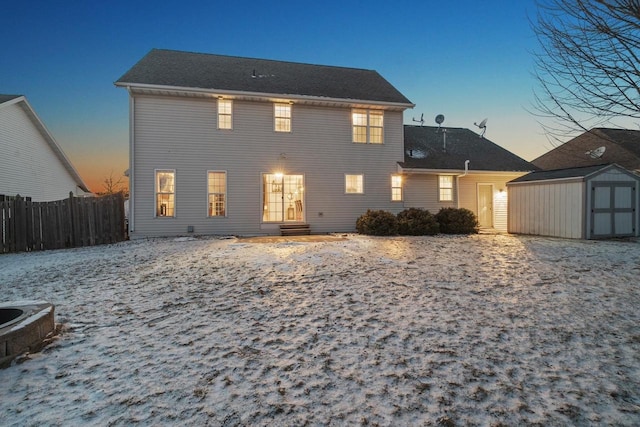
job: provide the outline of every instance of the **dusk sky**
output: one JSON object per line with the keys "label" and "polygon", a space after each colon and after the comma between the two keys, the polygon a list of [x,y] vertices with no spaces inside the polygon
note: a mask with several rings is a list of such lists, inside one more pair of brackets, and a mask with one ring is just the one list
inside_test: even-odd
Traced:
{"label": "dusk sky", "polygon": [[117,180],[128,167],[128,94],[112,84],[152,48],[158,48],[370,69],[376,70],[417,106],[405,113],[405,124],[415,124],[412,119],[424,114],[425,125],[436,125],[434,119],[437,114],[445,114],[445,126],[475,128],[474,123],[488,117],[486,137],[529,161],[552,148],[535,117],[530,113],[535,85],[532,52],[538,46],[528,20],[536,15],[535,0],[381,1],[190,1],[172,2],[110,1],[106,2],[72,1],[59,2],[28,0],[3,4],[2,12],[0,70],[0,93],[25,95],[39,116],[93,191],[104,191],[102,181],[112,173]]}

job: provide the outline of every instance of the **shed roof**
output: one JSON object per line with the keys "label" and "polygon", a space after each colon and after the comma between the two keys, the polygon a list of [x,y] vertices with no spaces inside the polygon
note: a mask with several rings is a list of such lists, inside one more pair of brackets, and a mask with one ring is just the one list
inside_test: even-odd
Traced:
{"label": "shed roof", "polygon": [[577,178],[584,178],[610,166],[607,164],[600,164],[600,165],[581,167],[552,170],[535,171],[510,181],[512,183],[560,179]]}
{"label": "shed roof", "polygon": [[[463,169],[466,160],[470,160],[470,169],[476,170],[509,172],[514,171],[522,172],[537,170],[534,165],[487,139],[468,129],[462,128],[449,128],[441,127],[404,125],[404,161],[399,165],[404,168],[427,169],[444,169],[459,170]],[[446,146],[444,140],[446,134]]]}
{"label": "shed roof", "polygon": [[115,82],[116,86],[143,85],[162,86],[257,93],[369,101],[401,104],[406,108],[414,105],[376,71],[361,69],[229,56],[158,49],[153,49]]}

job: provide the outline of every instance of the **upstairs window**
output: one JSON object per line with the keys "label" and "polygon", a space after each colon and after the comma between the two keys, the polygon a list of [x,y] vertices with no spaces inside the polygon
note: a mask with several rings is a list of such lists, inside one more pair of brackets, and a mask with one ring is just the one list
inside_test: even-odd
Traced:
{"label": "upstairs window", "polygon": [[352,125],[353,143],[366,143],[379,144],[383,143],[384,117],[383,111],[379,110],[359,110],[352,110]]}
{"label": "upstairs window", "polygon": [[439,201],[453,201],[453,176],[449,175],[439,175]]}
{"label": "upstairs window", "polygon": [[359,174],[360,175],[355,175],[345,174],[345,193],[350,194],[364,194],[363,179],[363,175]]}
{"label": "upstairs window", "polygon": [[208,217],[222,217],[226,216],[226,195],[227,191],[226,184],[226,172],[222,171],[208,171]]}
{"label": "upstairs window", "polygon": [[401,201],[403,200],[402,189],[402,176],[398,175],[392,175],[391,180],[391,200],[394,201]]}
{"label": "upstairs window", "polygon": [[277,103],[274,106],[274,128],[276,132],[291,132],[291,104]]}
{"label": "upstairs window", "polygon": [[175,217],[175,170],[156,170],[156,217]]}
{"label": "upstairs window", "polygon": [[232,129],[232,112],[233,106],[231,100],[223,99],[218,99],[218,129]]}

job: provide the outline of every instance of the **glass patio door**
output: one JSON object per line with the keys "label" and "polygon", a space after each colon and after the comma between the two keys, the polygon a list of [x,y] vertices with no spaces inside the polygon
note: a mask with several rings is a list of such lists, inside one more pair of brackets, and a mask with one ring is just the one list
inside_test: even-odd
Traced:
{"label": "glass patio door", "polygon": [[304,179],[303,175],[263,174],[263,201],[263,222],[300,222],[304,221],[304,212],[303,208],[304,192]]}

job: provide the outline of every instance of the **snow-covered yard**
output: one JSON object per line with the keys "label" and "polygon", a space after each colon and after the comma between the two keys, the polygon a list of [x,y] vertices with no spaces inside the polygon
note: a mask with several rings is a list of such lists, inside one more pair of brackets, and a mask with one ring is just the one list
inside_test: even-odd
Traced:
{"label": "snow-covered yard", "polygon": [[0,372],[0,425],[158,425],[177,424],[226,426],[251,425],[640,425],[640,243],[630,242],[595,242],[495,235],[379,238],[351,235],[345,241],[258,243],[239,239],[196,238],[141,240],[100,247],[0,256],[0,286],[3,300],[44,299],[56,304],[56,321],[65,325],[64,334],[43,352]]}

